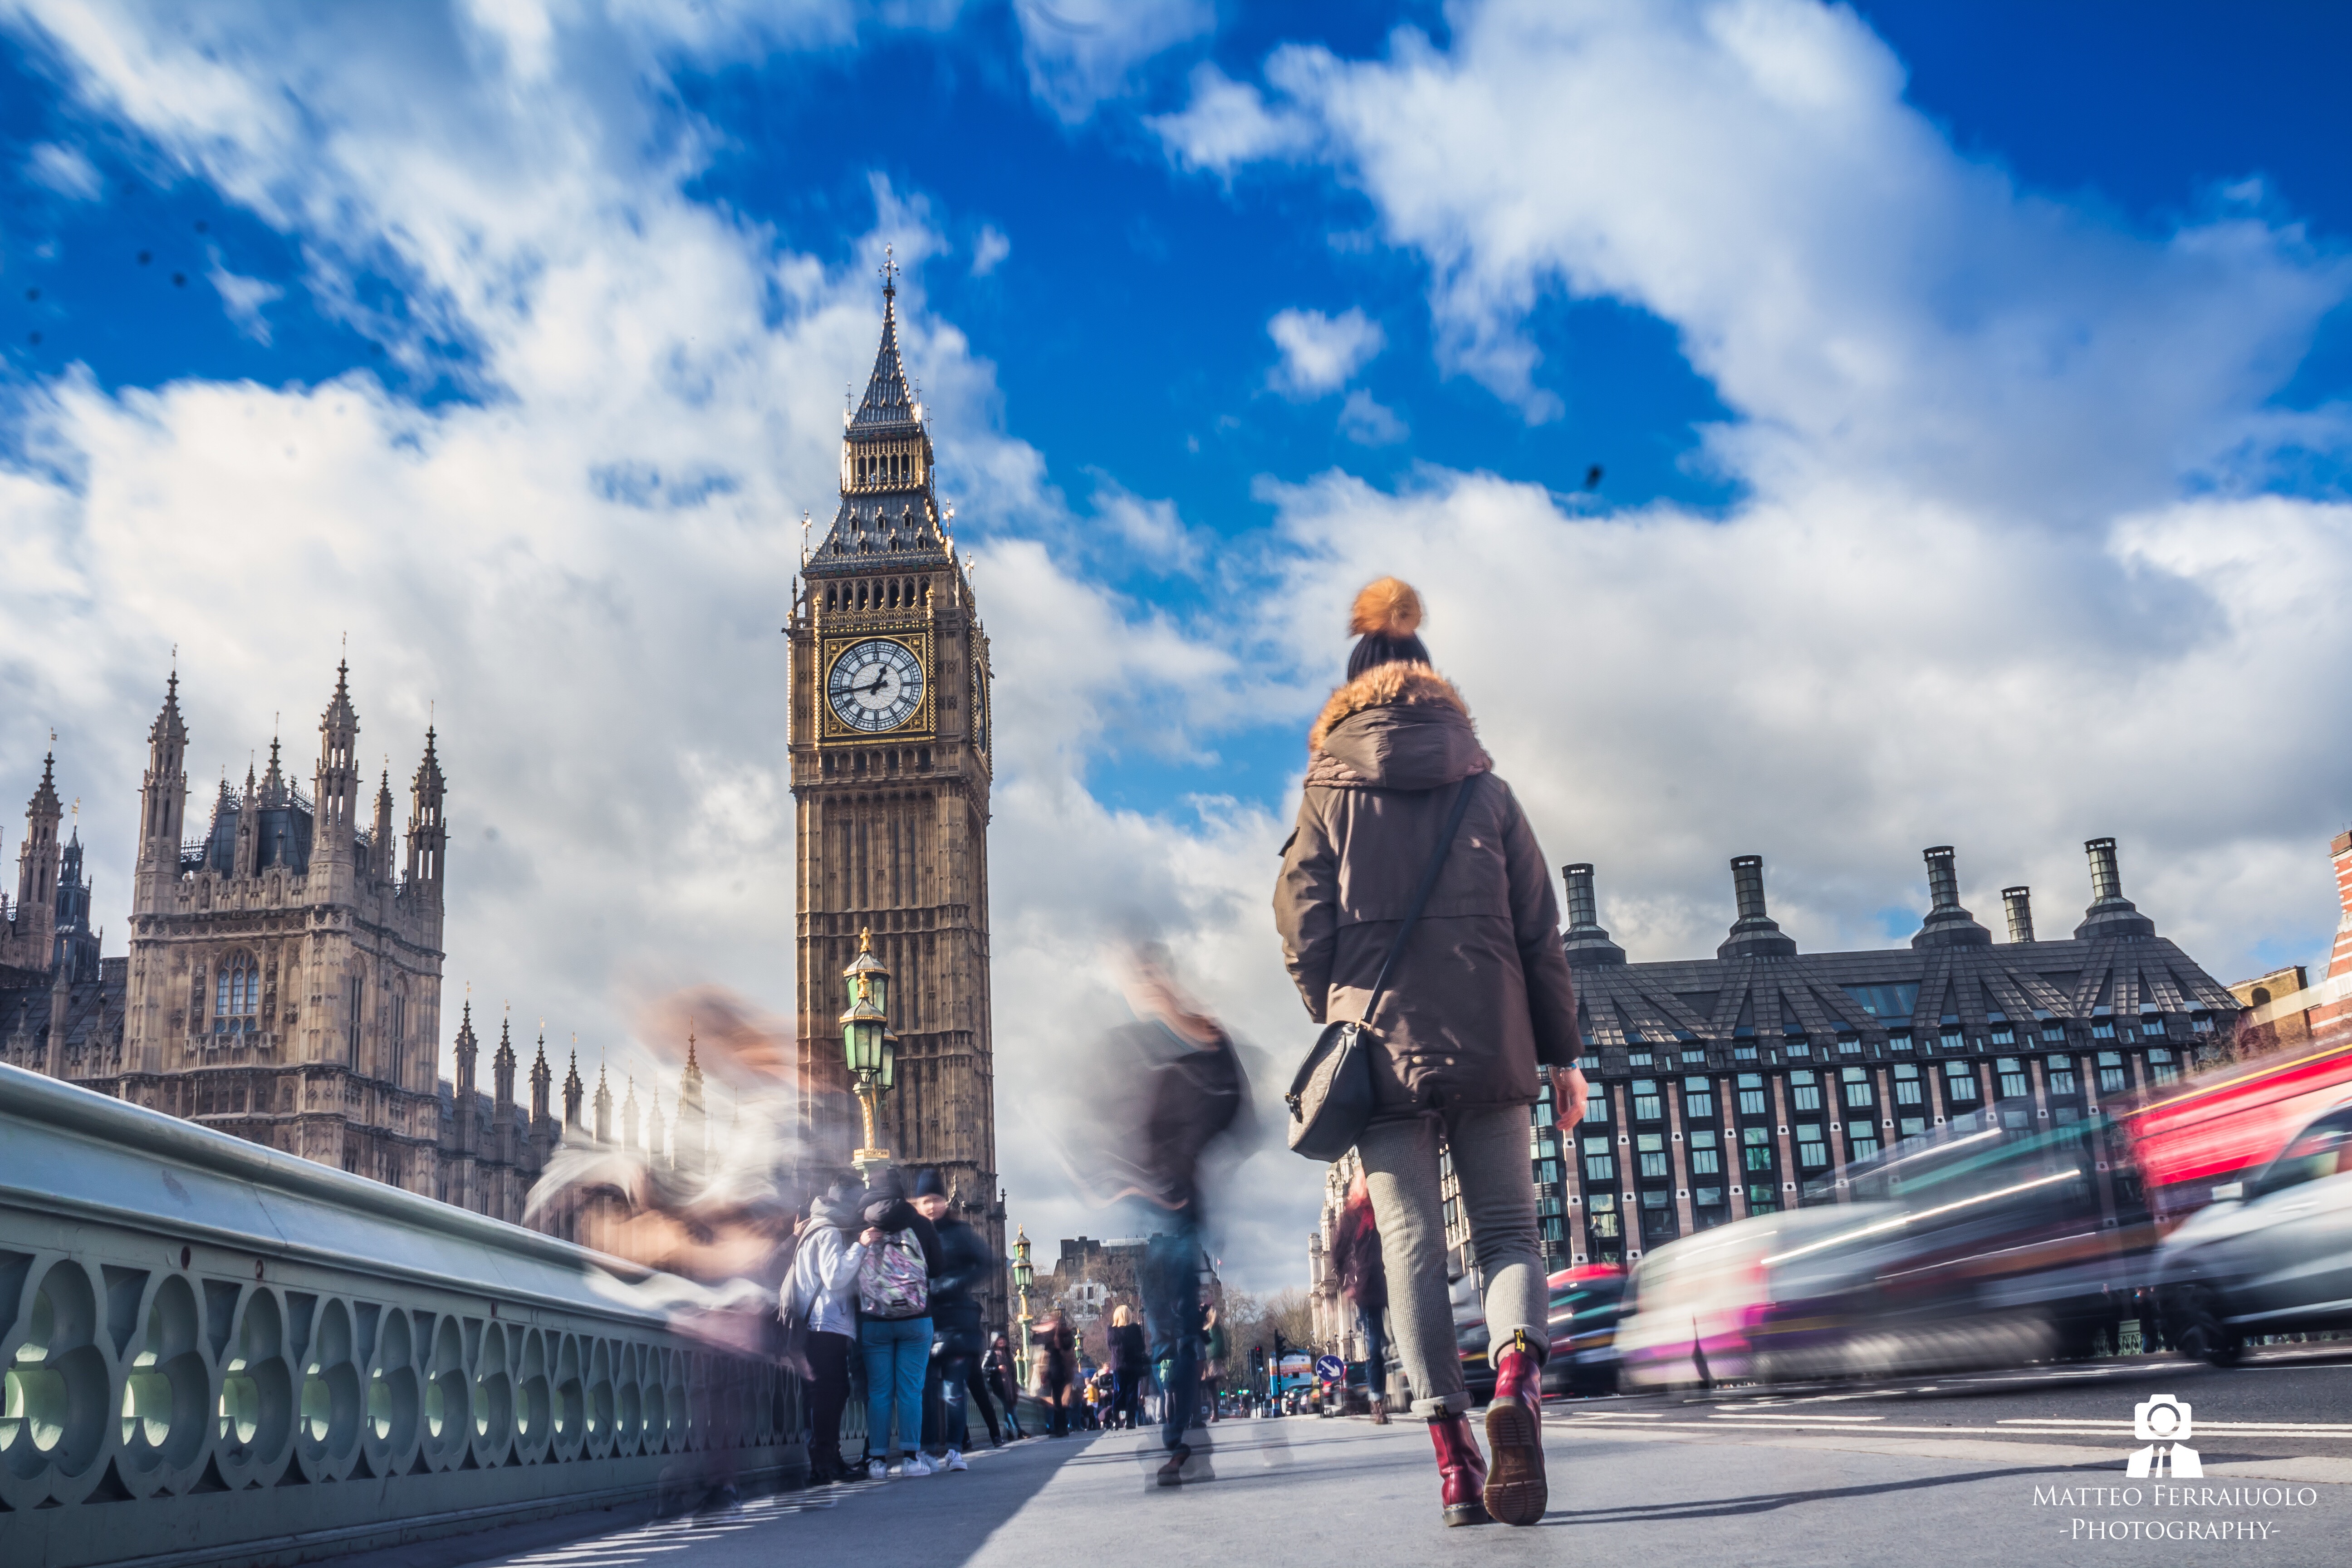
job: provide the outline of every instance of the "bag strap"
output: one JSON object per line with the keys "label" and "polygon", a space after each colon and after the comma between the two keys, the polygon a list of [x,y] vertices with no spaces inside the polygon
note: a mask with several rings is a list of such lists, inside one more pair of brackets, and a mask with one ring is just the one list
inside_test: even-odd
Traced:
{"label": "bag strap", "polygon": [[1467,809],[1474,788],[1485,775],[1472,774],[1462,782],[1436,848],[1422,877],[1408,910],[1386,954],[1362,1011],[1362,1020],[1368,1024],[1386,986],[1391,969],[1404,947],[1433,889]]}

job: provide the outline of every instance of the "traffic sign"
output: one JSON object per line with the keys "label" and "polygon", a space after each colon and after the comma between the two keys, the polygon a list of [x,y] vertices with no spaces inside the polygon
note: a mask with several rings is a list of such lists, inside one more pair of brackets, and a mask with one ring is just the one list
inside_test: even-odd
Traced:
{"label": "traffic sign", "polygon": [[1346,1368],[1345,1363],[1337,1355],[1326,1354],[1319,1357],[1314,1366],[1318,1378],[1327,1381],[1338,1381],[1345,1377]]}

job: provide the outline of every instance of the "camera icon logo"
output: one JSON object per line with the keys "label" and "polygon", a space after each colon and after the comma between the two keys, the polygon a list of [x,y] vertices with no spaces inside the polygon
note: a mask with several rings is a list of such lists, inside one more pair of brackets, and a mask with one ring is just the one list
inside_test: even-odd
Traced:
{"label": "camera icon logo", "polygon": [[2187,1403],[2168,1394],[2158,1394],[2135,1405],[2135,1439],[2144,1443],[2185,1443],[2191,1436],[2191,1406]]}

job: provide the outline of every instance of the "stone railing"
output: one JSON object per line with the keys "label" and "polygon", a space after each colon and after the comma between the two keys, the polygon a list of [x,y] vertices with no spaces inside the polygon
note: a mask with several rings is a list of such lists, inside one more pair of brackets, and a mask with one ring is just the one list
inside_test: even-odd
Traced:
{"label": "stone railing", "polygon": [[[691,1505],[716,1481],[769,1485],[804,1475],[796,1384],[763,1358],[687,1339],[618,1283],[645,1272],[553,1239],[4,1065],[0,1068],[0,1563],[60,1568],[96,1563],[289,1563],[539,1516],[664,1496]],[[685,1281],[652,1279],[671,1297],[693,1296]]]}

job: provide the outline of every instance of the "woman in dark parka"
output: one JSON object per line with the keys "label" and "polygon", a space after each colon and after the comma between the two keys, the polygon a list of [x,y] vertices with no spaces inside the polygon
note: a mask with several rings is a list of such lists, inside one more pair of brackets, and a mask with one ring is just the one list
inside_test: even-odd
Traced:
{"label": "woman in dark parka", "polygon": [[[1461,791],[1473,792],[1432,894],[1370,1019],[1376,1114],[1358,1145],[1379,1230],[1399,1357],[1436,1447],[1447,1523],[1535,1523],[1547,1505],[1539,1415],[1549,1303],[1528,1151],[1528,1112],[1542,1073],[1553,1074],[1557,1104],[1582,1105],[1575,1002],[1545,858],[1513,794],[1494,773],[1459,692],[1433,668],[1420,637],[1421,599],[1410,585],[1387,577],[1366,587],[1354,604],[1349,680],[1330,699],[1309,735],[1310,760],[1297,827],[1286,848],[1274,906],[1289,970],[1314,1020],[1357,1019]],[[1470,1431],[1449,1299],[1439,1173],[1440,1146],[1449,1149],[1482,1273],[1498,1385],[1486,1420],[1493,1474]]]}

